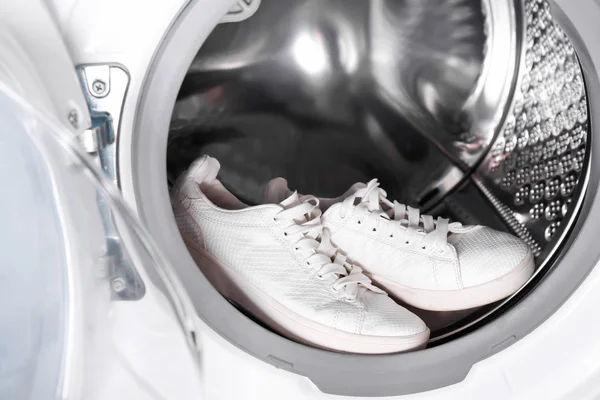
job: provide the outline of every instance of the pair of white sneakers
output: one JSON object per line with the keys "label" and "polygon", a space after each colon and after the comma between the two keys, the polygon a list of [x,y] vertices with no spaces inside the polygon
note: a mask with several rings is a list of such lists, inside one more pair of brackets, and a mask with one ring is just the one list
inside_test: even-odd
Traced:
{"label": "pair of white sneakers", "polygon": [[397,300],[422,309],[444,311],[465,309],[488,304],[508,296],[524,284],[534,272],[533,256],[527,245],[511,235],[482,226],[463,226],[459,223],[420,214],[419,210],[388,200],[376,180],[363,184],[356,184],[338,199],[319,199],[311,195],[302,196],[290,191],[284,178],[274,179],[265,187],[263,205],[247,206],[232,194],[216,179],[220,166],[217,160],[206,156],[195,161],[176,183],[171,194],[176,221],[192,256],[204,274],[221,294],[252,314],[275,331],[292,339],[318,347],[345,352],[376,354],[398,352],[425,347],[429,337],[429,329],[420,318],[388,297],[388,293]]}

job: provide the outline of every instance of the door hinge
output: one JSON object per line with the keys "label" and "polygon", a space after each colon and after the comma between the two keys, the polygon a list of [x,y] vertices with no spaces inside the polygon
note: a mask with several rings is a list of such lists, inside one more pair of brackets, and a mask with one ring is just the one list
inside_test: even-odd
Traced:
{"label": "door hinge", "polygon": [[[117,156],[116,151],[119,135],[120,121],[129,82],[129,76],[123,68],[117,65],[104,64],[102,65],[79,65],[77,70],[89,109],[92,120],[92,126],[81,133],[79,139],[85,151],[90,153],[106,174],[118,186]],[[123,300],[137,300],[144,296],[145,286],[122,239],[122,235],[105,192],[98,191],[97,198],[97,203],[103,222],[106,238],[106,252],[99,258],[99,274],[110,281],[112,299]]]}
{"label": "door hinge", "polygon": [[100,65],[79,65],[77,69],[92,118],[92,127],[84,131],[79,137],[85,151],[94,154],[98,158],[102,168],[110,178],[118,185],[117,157],[116,151],[119,138],[120,121],[130,79],[128,73],[121,66],[110,64]]}

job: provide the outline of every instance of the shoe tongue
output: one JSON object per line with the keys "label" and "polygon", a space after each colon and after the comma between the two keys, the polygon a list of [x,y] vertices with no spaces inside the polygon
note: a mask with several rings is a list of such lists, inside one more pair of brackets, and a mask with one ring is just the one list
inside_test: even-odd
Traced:
{"label": "shoe tongue", "polygon": [[297,192],[293,192],[290,196],[279,202],[279,204],[285,208],[285,209],[293,207],[300,204],[301,202],[300,198]]}
{"label": "shoe tongue", "polygon": [[352,185],[345,193],[338,197],[334,198],[320,198],[320,208],[325,212],[329,210],[334,204],[340,203],[347,198],[355,194],[359,190],[365,188],[367,185],[363,183],[359,182]]}
{"label": "shoe tongue", "polygon": [[[294,194],[289,190],[287,181],[283,178],[275,178],[268,182],[265,186],[263,190],[262,199],[263,203],[281,203],[286,202],[286,204],[281,204],[285,207],[291,205],[291,201],[288,205],[287,203],[288,199],[290,199]],[[296,193],[296,199],[298,196]]]}
{"label": "shoe tongue", "polygon": [[344,198],[346,198],[352,195],[358,191],[359,190],[367,187],[367,184],[360,182],[356,182],[358,183],[354,183],[342,196]]}

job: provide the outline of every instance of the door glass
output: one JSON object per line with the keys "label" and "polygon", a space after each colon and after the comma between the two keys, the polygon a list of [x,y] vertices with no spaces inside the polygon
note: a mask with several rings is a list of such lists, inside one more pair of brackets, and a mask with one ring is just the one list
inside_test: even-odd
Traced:
{"label": "door glass", "polygon": [[34,109],[0,82],[0,171],[2,186],[0,199],[0,399],[80,398],[110,398],[116,392],[127,398],[140,398],[140,393],[153,393],[152,398],[181,398],[199,391],[198,355],[196,350],[193,309],[171,269],[140,225],[121,200],[117,188],[104,177],[91,158],[80,150],[75,138],[51,119]]}

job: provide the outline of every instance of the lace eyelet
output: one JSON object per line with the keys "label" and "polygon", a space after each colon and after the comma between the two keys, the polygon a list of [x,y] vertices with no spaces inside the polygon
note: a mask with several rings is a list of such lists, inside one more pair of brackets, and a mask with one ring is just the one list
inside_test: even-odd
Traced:
{"label": "lace eyelet", "polygon": [[410,245],[410,241],[406,240],[405,243],[406,245]]}
{"label": "lace eyelet", "polygon": [[392,238],[395,236],[392,234],[390,234],[389,237]]}
{"label": "lace eyelet", "polygon": [[358,220],[357,222],[358,224],[362,224],[362,221]]}
{"label": "lace eyelet", "polygon": [[378,230],[375,228],[373,228],[372,231],[375,232]]}
{"label": "lace eyelet", "polygon": [[276,222],[280,221],[277,219],[279,218],[274,217],[273,216],[273,221]]}
{"label": "lace eyelet", "polygon": [[316,275],[317,279],[322,280],[324,279],[323,275],[317,274]]}
{"label": "lace eyelet", "polygon": [[284,236],[288,236],[288,233],[287,232],[283,232]]}
{"label": "lace eyelet", "polygon": [[421,249],[426,250],[426,246],[421,246]]}
{"label": "lace eyelet", "polygon": [[300,250],[299,247],[294,247],[294,249],[293,247],[294,251],[299,251]]}
{"label": "lace eyelet", "polygon": [[309,267],[311,265],[310,262],[306,261],[306,263]]}

